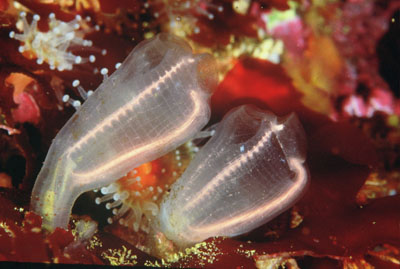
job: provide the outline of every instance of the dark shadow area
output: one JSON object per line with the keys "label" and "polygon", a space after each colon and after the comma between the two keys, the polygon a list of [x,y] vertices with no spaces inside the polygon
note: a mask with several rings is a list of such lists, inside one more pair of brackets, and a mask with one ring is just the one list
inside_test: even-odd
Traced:
{"label": "dark shadow area", "polygon": [[389,85],[396,97],[400,97],[400,10],[397,10],[393,15],[389,24],[390,25],[389,29],[379,42],[378,41],[377,48],[377,52],[379,60],[379,73]]}

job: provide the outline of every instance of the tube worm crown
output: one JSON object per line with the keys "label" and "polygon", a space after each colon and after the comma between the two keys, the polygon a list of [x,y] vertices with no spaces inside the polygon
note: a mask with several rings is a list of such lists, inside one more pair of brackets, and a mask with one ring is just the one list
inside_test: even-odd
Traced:
{"label": "tube worm crown", "polygon": [[186,246],[206,239],[213,236],[235,236],[249,231],[267,222],[293,205],[303,193],[308,182],[308,174],[304,163],[306,156],[306,141],[304,131],[296,115],[292,114],[285,118],[279,119],[272,113],[260,110],[252,106],[247,105],[231,110],[216,128],[216,133],[196,155],[194,159],[180,178],[172,185],[170,193],[165,197],[161,204],[158,222],[158,229],[179,246]]}
{"label": "tube worm crown", "polygon": [[217,71],[212,56],[205,54],[194,55],[189,45],[180,38],[166,34],[159,34],[155,38],[140,43],[130,54],[117,71],[102,83],[94,93],[72,117],[59,132],[53,142],[35,184],[32,195],[31,206],[33,211],[43,216],[45,227],[52,229],[56,227],[67,228],[69,218],[72,206],[77,197],[84,192],[107,185],[121,177],[133,168],[162,156],[187,141],[207,123],[210,117],[209,98],[217,83]]}

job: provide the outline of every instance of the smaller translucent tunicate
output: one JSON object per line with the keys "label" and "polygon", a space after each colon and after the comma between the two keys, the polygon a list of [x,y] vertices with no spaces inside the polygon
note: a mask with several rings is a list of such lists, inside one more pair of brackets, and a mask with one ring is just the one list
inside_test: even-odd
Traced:
{"label": "smaller translucent tunicate", "polygon": [[163,198],[158,219],[158,228],[169,239],[179,246],[186,246],[214,236],[235,236],[249,231],[265,223],[286,210],[296,202],[304,192],[308,181],[308,174],[304,163],[306,156],[306,140],[304,130],[295,114],[279,119],[272,113],[260,110],[253,106],[246,105],[234,109],[228,113],[216,128],[215,134],[197,154],[183,175],[172,185],[170,193]]}

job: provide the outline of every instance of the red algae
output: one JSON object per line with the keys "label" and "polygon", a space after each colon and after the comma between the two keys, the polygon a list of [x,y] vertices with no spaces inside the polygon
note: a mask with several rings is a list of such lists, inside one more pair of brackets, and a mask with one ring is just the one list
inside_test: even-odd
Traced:
{"label": "red algae", "polygon": [[221,116],[230,109],[240,104],[253,101],[256,104],[270,109],[279,115],[284,115],[290,113],[294,104],[299,104],[298,100],[301,95],[296,90],[292,84],[290,78],[281,66],[267,61],[252,59],[246,59],[238,62],[229,72],[219,86],[216,92],[212,97],[212,103],[216,113]]}

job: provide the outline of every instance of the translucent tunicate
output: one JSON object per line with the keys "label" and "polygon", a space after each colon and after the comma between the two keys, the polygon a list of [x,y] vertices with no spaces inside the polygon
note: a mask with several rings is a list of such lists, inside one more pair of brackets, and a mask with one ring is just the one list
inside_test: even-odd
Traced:
{"label": "translucent tunicate", "polygon": [[216,128],[215,134],[197,154],[182,176],[172,185],[170,193],[164,197],[161,205],[157,228],[169,239],[175,242],[179,246],[186,246],[206,239],[213,236],[235,236],[249,231],[267,222],[293,205],[303,193],[308,182],[308,174],[304,163],[306,156],[306,144],[305,133],[295,113],[279,120],[273,113],[260,110],[252,106],[246,105],[230,111]]}
{"label": "translucent tunicate", "polygon": [[97,90],[91,95],[59,132],[53,142],[35,184],[32,195],[31,206],[33,211],[43,216],[44,226],[50,229],[57,227],[67,228],[69,218],[72,206],[77,197],[84,192],[108,185],[124,175],[133,168],[162,156],[190,139],[208,122],[210,115],[209,98],[217,83],[216,65],[211,55],[205,54],[194,55],[189,45],[180,38],[166,34],[159,34],[154,38],[140,43],[129,55],[119,68],[99,86]]}

